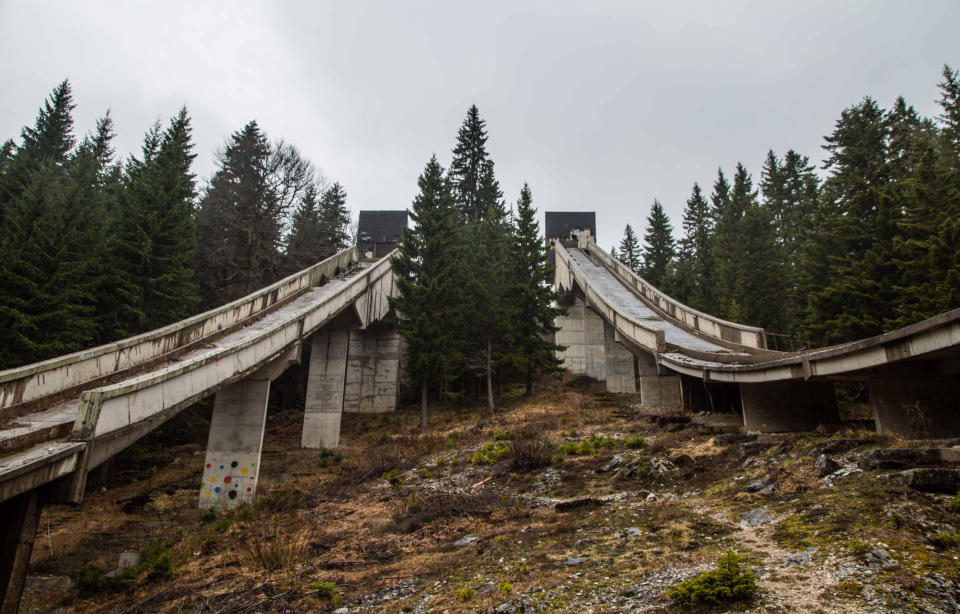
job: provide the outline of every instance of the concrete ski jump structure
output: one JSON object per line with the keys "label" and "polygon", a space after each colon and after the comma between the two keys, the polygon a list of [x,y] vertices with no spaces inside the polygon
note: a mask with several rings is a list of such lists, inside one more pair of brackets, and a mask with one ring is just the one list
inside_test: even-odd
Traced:
{"label": "concrete ski jump structure", "polygon": [[[568,316],[558,319],[557,342],[568,347],[562,354],[569,372],[580,373],[605,381],[608,392],[636,392],[636,382],[644,405],[682,408],[688,411],[734,411],[741,415],[745,429],[760,431],[804,431],[840,423],[833,386],[836,381],[868,381],[876,429],[920,437],[960,437],[960,308],[910,326],[867,339],[826,348],[792,352],[767,350],[767,333],[762,329],[726,321],[688,307],[664,294],[598,247],[589,228],[570,236],[552,238],[556,286],[567,292]],[[634,377],[634,357],[639,364],[639,378]]]}

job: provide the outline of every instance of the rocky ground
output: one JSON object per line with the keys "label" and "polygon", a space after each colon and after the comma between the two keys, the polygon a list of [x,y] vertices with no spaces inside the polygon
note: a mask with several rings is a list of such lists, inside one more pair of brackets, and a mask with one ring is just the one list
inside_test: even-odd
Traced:
{"label": "rocky ground", "polygon": [[[298,450],[301,413],[272,409],[269,419],[258,502],[225,515],[203,514],[196,508],[206,426],[202,409],[186,413],[90,479],[86,501],[79,508],[51,507],[43,512],[22,612],[581,612],[672,612],[680,610],[665,594],[666,588],[714,567],[722,552],[739,552],[757,575],[760,590],[754,601],[730,609],[758,612],[955,612],[960,608],[960,497],[914,489],[944,476],[903,474],[913,465],[934,466],[949,461],[921,450],[956,442],[906,442],[868,432],[752,436],[726,433],[696,422],[717,422],[716,417],[649,416],[634,398],[592,393],[579,381],[552,384],[532,399],[510,394],[494,415],[466,407],[434,412],[430,431],[417,430],[415,408],[384,416],[344,416],[343,445],[334,452]],[[916,449],[911,453],[877,452],[891,447]]]}

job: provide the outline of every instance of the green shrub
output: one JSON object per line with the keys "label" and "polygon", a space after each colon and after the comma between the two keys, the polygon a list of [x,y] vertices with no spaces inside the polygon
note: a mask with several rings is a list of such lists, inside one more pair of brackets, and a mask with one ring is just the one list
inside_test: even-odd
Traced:
{"label": "green shrub", "polygon": [[509,582],[504,580],[499,583],[498,588],[499,592],[506,594],[513,592],[513,585]]}
{"label": "green shrub", "polygon": [[952,512],[960,513],[960,490],[958,493],[950,499],[949,503],[949,507]]}
{"label": "green shrub", "polygon": [[745,558],[734,552],[726,552],[718,558],[718,568],[702,573],[667,589],[667,597],[683,608],[698,606],[716,605],[747,602],[755,596],[758,590],[755,574],[744,565]]}
{"label": "green shrub", "polygon": [[512,434],[510,431],[502,430],[494,430],[493,437],[494,441],[507,441],[512,439]]}
{"label": "green shrub", "polygon": [[476,592],[474,588],[470,587],[464,587],[456,590],[456,595],[457,599],[463,602],[468,601],[473,598]]}
{"label": "green shrub", "polygon": [[960,534],[956,531],[941,531],[930,537],[930,542],[936,547],[943,550],[949,549],[960,546]]}
{"label": "green shrub", "polygon": [[644,437],[640,436],[636,436],[627,440],[624,444],[626,448],[631,449],[640,449],[645,447],[646,443]]}
{"label": "green shrub", "polygon": [[560,452],[567,455],[592,456],[597,454],[596,448],[591,441],[588,439],[578,443],[568,441],[563,443],[560,448]]}
{"label": "green shrub", "polygon": [[486,442],[481,448],[470,457],[470,462],[476,465],[492,464],[504,458],[510,454],[510,447],[507,443],[500,441],[495,442]]}
{"label": "green shrub", "polygon": [[597,449],[606,449],[610,450],[616,448],[616,442],[612,438],[594,434],[589,437],[589,443]]}
{"label": "green shrub", "polygon": [[315,591],[315,596],[322,601],[331,601],[338,604],[341,598],[334,582],[324,581],[315,581],[310,584],[311,588]]}
{"label": "green shrub", "polygon": [[854,539],[849,542],[848,546],[852,554],[862,557],[874,549],[870,543]]}
{"label": "green shrub", "polygon": [[398,469],[391,469],[390,471],[383,473],[381,477],[389,483],[392,488],[396,490],[400,489],[403,483],[403,478],[399,474]]}

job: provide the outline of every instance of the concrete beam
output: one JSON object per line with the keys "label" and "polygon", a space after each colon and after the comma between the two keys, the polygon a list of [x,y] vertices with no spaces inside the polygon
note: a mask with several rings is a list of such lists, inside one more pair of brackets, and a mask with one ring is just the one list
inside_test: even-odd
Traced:
{"label": "concrete beam", "polygon": [[361,413],[383,413],[395,411],[399,392],[400,336],[393,327],[381,326],[364,330],[355,330],[350,332],[347,354],[347,361],[343,399],[343,411]]}
{"label": "concrete beam", "polygon": [[301,442],[302,447],[312,449],[335,447],[339,442],[341,417],[343,410],[348,351],[351,331],[328,327],[313,335],[307,385],[303,431]]}
{"label": "concrete beam", "polygon": [[960,437],[960,376],[931,375],[925,376],[903,377],[888,376],[876,377],[869,381],[869,391],[877,430],[897,432],[908,437],[923,438]]}
{"label": "concrete beam", "polygon": [[618,342],[615,330],[609,323],[604,322],[604,342],[605,350],[604,363],[606,391],[616,393],[636,393],[636,380],[633,354]]}
{"label": "concrete beam", "polygon": [[0,598],[0,614],[15,614],[18,610],[26,574],[32,551],[42,506],[39,501],[38,490],[34,489],[4,502],[0,503]]}
{"label": "concrete beam", "polygon": [[840,421],[832,383],[792,381],[762,383],[740,384],[740,389],[743,412],[744,425],[746,429],[767,432],[813,431],[820,425],[838,425]]}
{"label": "concrete beam", "polygon": [[245,379],[221,390],[216,394],[199,497],[199,505],[202,510],[213,507],[231,508],[254,500],[260,467],[261,454],[270,384],[270,379]]}

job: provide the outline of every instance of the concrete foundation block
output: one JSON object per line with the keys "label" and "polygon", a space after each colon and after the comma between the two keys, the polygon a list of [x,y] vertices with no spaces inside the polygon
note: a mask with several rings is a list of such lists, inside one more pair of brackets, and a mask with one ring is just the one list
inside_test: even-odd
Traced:
{"label": "concrete foundation block", "polygon": [[960,436],[960,376],[901,377],[878,377],[870,380],[869,387],[871,404],[873,408],[877,432],[895,432],[911,438],[947,438]]}
{"label": "concrete foundation block", "polygon": [[640,375],[640,385],[641,403],[648,408],[676,409],[682,407],[682,402],[679,376]]}
{"label": "concrete foundation block", "polygon": [[245,502],[252,502],[255,498],[260,466],[262,445],[270,384],[270,379],[256,380],[251,379],[238,382],[218,392],[215,399],[199,497],[199,508],[204,509],[215,507],[223,509],[235,507]]}
{"label": "concrete foundation block", "polygon": [[314,449],[331,448],[339,445],[339,440],[342,414],[333,412],[327,413],[315,413],[305,414],[303,435],[301,444],[303,448]]}
{"label": "concrete foundation block", "polygon": [[814,430],[821,425],[835,425],[840,422],[833,385],[829,383],[794,381],[740,384],[740,389],[745,429],[765,432],[785,432]]}

